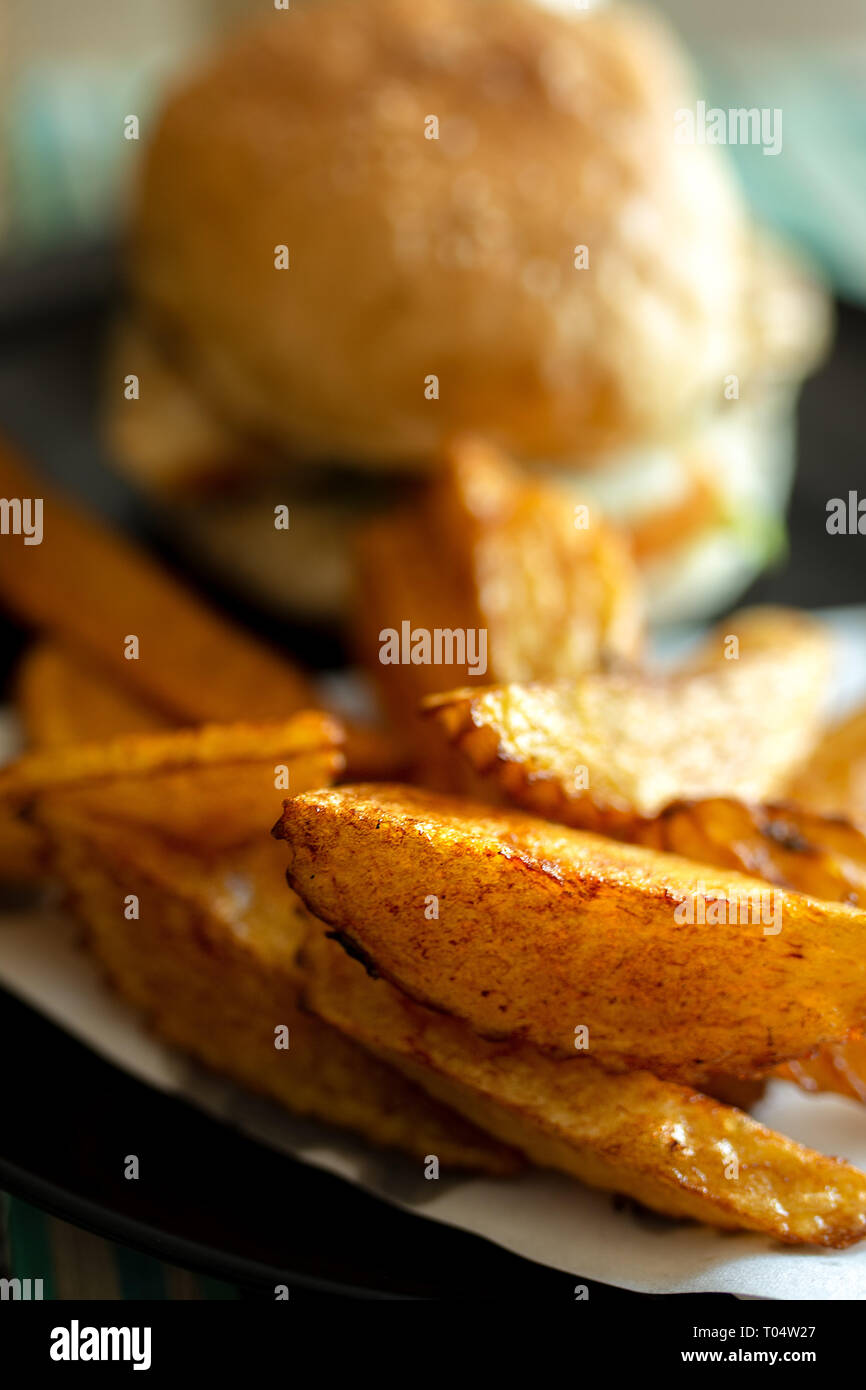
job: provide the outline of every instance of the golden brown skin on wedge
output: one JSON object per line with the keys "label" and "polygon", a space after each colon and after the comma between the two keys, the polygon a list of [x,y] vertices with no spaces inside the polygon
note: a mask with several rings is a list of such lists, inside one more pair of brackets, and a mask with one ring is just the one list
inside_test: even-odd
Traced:
{"label": "golden brown skin on wedge", "polygon": [[[575,500],[567,491],[530,479],[488,444],[472,439],[459,439],[444,453],[441,476],[410,506],[374,522],[359,535],[355,646],[378,686],[393,721],[417,744],[424,763],[431,735],[416,723],[416,708],[423,696],[466,682],[573,677],[607,660],[634,660],[642,646],[643,616],[636,574],[625,542],[592,511],[586,527],[575,527]],[[482,631],[486,632],[486,671],[473,670],[457,650],[449,664],[382,663],[382,631],[399,631],[406,620],[411,630]]]}
{"label": "golden brown skin on wedge", "polygon": [[787,794],[792,800],[812,810],[866,820],[866,708],[862,708],[830,730],[818,745],[809,761],[788,785]]}
{"label": "golden brown skin on wedge", "polygon": [[[758,609],[729,617],[685,668],[666,677],[623,672],[591,673],[567,682],[498,685],[485,690],[463,689],[426,701],[426,708],[479,774],[489,775],[508,801],[563,824],[633,838],[637,828],[673,801],[716,795],[761,800],[777,796],[816,743],[829,679],[829,648],[826,634],[815,621],[786,610]],[[734,636],[738,641],[738,658],[724,658]]]}
{"label": "golden brown skin on wedge", "polygon": [[[316,703],[309,684],[292,665],[219,616],[187,590],[147,554],[61,498],[3,449],[0,453],[0,494],[7,496],[41,496],[44,500],[44,543],[37,546],[4,546],[0,552],[0,601],[21,620],[72,645],[122,686],[138,690],[167,716],[188,722],[274,719]],[[139,660],[125,659],[124,644],[128,633],[139,638]]]}
{"label": "golden brown skin on wedge", "polygon": [[[488,634],[490,671],[502,680],[543,679],[572,676],[607,661],[635,660],[643,650],[643,610],[637,576],[625,541],[592,509],[584,508],[579,516],[573,493],[531,479],[486,441],[461,437],[446,450],[442,472],[423,501],[422,512],[433,536],[441,543],[461,592],[468,593],[475,613]],[[441,582],[441,560],[435,553],[426,557],[433,562],[436,588]]]}
{"label": "golden brown skin on wedge", "polygon": [[[774,884],[831,901],[862,905],[866,899],[866,834],[860,826],[839,816],[823,815],[792,804],[749,806],[729,800],[715,799],[671,806],[639,836],[643,843],[725,868],[741,868]],[[820,1048],[816,1054],[777,1067],[776,1074],[808,1091],[831,1091],[866,1102],[866,1044],[856,1039]]]}
{"label": "golden brown skin on wedge", "polygon": [[748,804],[729,798],[712,798],[701,801],[676,803],[666,808],[654,821],[640,828],[636,838],[642,844],[702,862],[751,874],[776,885],[830,901],[866,907],[866,833],[862,827],[842,817],[817,814],[790,803]]}
{"label": "golden brown skin on wedge", "polygon": [[866,1104],[866,1043],[861,1039],[854,1039],[841,1044],[823,1046],[814,1056],[792,1061],[777,1068],[774,1074],[782,1079],[792,1081],[808,1092],[828,1091],[845,1096]]}
{"label": "golden brown skin on wedge", "polygon": [[[33,752],[0,770],[0,805],[26,805],[43,792],[65,790],[68,803],[109,820],[118,813],[130,830],[152,828],[181,846],[202,847],[213,853],[260,837],[272,818],[278,799],[277,769],[283,784],[298,788],[328,785],[342,768],[342,728],[328,715],[310,710],[273,724],[215,725],[153,733],[120,735],[103,743],[85,743]],[[222,802],[219,816],[213,808]]]}
{"label": "golden brown skin on wedge", "polygon": [[[114,818],[112,822],[88,818],[66,804],[67,792],[41,799],[39,817],[51,838],[57,870],[67,885],[90,950],[121,994],[145,1015],[153,1031],[207,1065],[296,1112],[355,1130],[376,1143],[399,1148],[418,1158],[436,1152],[444,1165],[499,1174],[515,1171],[520,1159],[299,1007],[295,956],[307,918],[300,901],[287,895],[280,849],[268,840],[210,860],[178,851],[170,842]],[[128,893],[139,896],[139,919],[127,922],[122,907]],[[289,1050],[275,1048],[275,1027],[289,1027]]]}
{"label": "golden brown skin on wedge", "polygon": [[[37,642],[26,651],[18,669],[15,688],[16,707],[28,748],[56,749],[82,741],[100,741],[139,731],[149,733],[169,727],[169,722],[150,707],[135,700],[128,692],[92,673],[79,655],[48,642]],[[0,807],[0,882],[36,884],[50,869],[45,839],[38,825],[24,819],[10,802]]]}
{"label": "golden brown skin on wedge", "polygon": [[79,653],[48,641],[37,641],[26,651],[18,671],[16,686],[16,704],[28,745],[40,748],[56,748],[75,743],[104,741],[125,734],[152,732],[171,727],[172,721],[122,687],[94,673],[91,663]]}
{"label": "golden brown skin on wedge", "polygon": [[[249,766],[209,760],[273,753],[288,742],[291,784],[300,787],[326,778],[337,754],[338,729],[319,712],[287,721],[270,748],[260,729],[184,730],[139,741],[110,737],[160,727],[163,721],[145,716],[132,698],[82,670],[78,660],[65,651],[42,646],[27,659],[21,688],[31,739],[44,749],[103,738],[98,747],[79,746],[51,766],[68,780],[60,791],[45,759],[28,764],[44,787],[35,807],[37,822],[22,828],[38,838],[40,855],[32,873],[54,871],[63,879],[84,926],[88,946],[120,993],[143,1012],[156,1032],[206,1064],[295,1111],[358,1131],[374,1142],[397,1147],[419,1158],[435,1151],[446,1165],[495,1174],[514,1172],[521,1160],[300,1008],[295,957],[306,913],[293,894],[287,910],[283,857],[278,846],[260,838],[278,800],[272,758],[254,808],[236,800],[216,814],[227,780]],[[255,843],[213,856],[214,831],[217,843],[252,834]],[[128,893],[136,893],[145,909],[137,920],[126,921],[121,908]],[[202,841],[206,830],[211,851],[194,855],[178,847],[191,837]],[[291,1030],[288,1052],[274,1048],[274,1028],[280,1022]],[[11,834],[22,824],[10,819],[10,835],[0,826],[0,845],[16,846]]]}
{"label": "golden brown skin on wedge", "polygon": [[[40,546],[7,545],[0,555],[0,603],[23,622],[67,645],[98,681],[104,678],[171,725],[277,720],[320,703],[307,678],[288,661],[208,607],[152,557],[54,493],[4,448],[0,448],[0,494],[10,497],[40,496],[44,502],[45,540]],[[395,775],[400,765],[390,742],[373,729],[349,727],[346,759],[355,776]],[[139,659],[125,659],[125,642],[130,633],[139,639]]]}
{"label": "golden brown skin on wedge", "polygon": [[[588,1025],[594,1059],[611,1069],[646,1067],[660,1075],[692,1081],[714,1072],[757,1075],[826,1041],[842,1041],[866,1013],[866,912],[774,889],[752,878],[470,802],[406,787],[361,785],[304,794],[287,803],[275,833],[289,841],[289,881],[316,916],[333,925],[383,975],[419,1001],[461,1017],[485,1036],[522,1038],[558,1056],[572,1055],[575,1026]],[[435,900],[438,917],[425,910]]]}
{"label": "golden brown skin on wedge", "polygon": [[459,1021],[416,1005],[384,980],[373,981],[313,924],[301,954],[306,976],[305,996],[316,1013],[498,1137],[520,1149],[538,1165],[561,1170],[593,1186],[625,1194],[664,1214],[697,1219],[720,1227],[759,1231],[786,1243],[845,1247],[866,1234],[866,1176],[846,1163],[818,1154],[766,1129],[744,1114],[681,1086],[658,1080],[646,1071],[610,1076],[591,1060],[553,1061],[526,1045],[485,1042]]}

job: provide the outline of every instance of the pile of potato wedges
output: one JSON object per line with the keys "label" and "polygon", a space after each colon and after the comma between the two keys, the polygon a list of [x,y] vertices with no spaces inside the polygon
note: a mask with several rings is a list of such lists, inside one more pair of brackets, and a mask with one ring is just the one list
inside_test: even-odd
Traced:
{"label": "pile of potato wedges", "polygon": [[[44,544],[0,546],[0,605],[35,633],[15,686],[25,751],[0,772],[0,876],[9,883],[59,881],[82,928],[82,942],[115,987],[166,1041],[281,1104],[444,1167],[504,1176],[538,1164],[669,1215],[803,1244],[843,1247],[866,1236],[866,1173],[768,1130],[748,1113],[768,1081],[866,1100],[866,711],[826,727],[835,669],[825,627],[805,614],[767,607],[730,615],[675,669],[648,661],[639,582],[626,539],[555,484],[527,478],[483,441],[457,440],[425,493],[359,535],[352,645],[378,692],[385,723],[346,723],[291,661],[227,621],[153,559],[38,483],[20,461],[0,454],[0,491],[44,496]],[[488,669],[379,660],[382,632],[409,622],[411,630],[484,630]]]}

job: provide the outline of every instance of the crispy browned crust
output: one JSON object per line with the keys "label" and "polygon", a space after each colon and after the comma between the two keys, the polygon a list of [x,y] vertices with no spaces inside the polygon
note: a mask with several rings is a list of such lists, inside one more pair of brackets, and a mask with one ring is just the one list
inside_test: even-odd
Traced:
{"label": "crispy browned crust", "polygon": [[[670,806],[640,836],[643,843],[701,861],[758,875],[769,882],[830,901],[862,905],[866,899],[866,834],[862,826],[841,816],[824,814],[788,802],[753,807],[729,800],[714,800]],[[845,1042],[827,1045],[775,1069],[777,1075],[810,1091],[832,1091],[862,1102],[866,1101],[866,1045],[857,1036]]]}
{"label": "crispy browned crust", "polygon": [[768,882],[827,901],[866,906],[866,828],[843,817],[812,812],[791,802],[747,804],[728,797],[673,803],[638,831],[636,839],[650,847],[759,877]]}
{"label": "crispy browned crust", "polygon": [[[785,609],[752,609],[725,619],[688,665],[667,676],[629,672],[591,672],[566,683],[510,683],[477,690],[465,688],[427,699],[423,707],[478,775],[488,779],[500,797],[544,817],[568,825],[634,839],[671,801],[721,795],[756,801],[778,796],[818,740],[830,676],[830,649],[826,634],[814,620]],[[732,637],[739,642],[737,659],[726,659]]]}
{"label": "crispy browned crust", "polygon": [[[557,1056],[570,1055],[576,1024],[589,1026],[594,1058],[612,1069],[639,1067],[690,1082],[716,1071],[754,1077],[825,1042],[842,1041],[866,1016],[866,912],[776,889],[773,898],[761,880],[478,804],[406,787],[361,785],[304,794],[287,803],[276,833],[288,840],[290,882],[313,912],[351,939],[380,973],[418,1001],[460,1016],[484,1036],[528,1040]],[[438,917],[424,912],[430,894],[438,900]]]}
{"label": "crispy browned crust", "polygon": [[[307,919],[300,902],[286,892],[280,851],[267,840],[210,861],[178,850],[171,842],[123,823],[122,815],[103,820],[83,815],[61,795],[42,797],[37,814],[51,841],[54,867],[68,888],[89,949],[120,994],[142,1013],[154,1032],[217,1071],[301,1114],[355,1130],[376,1143],[400,1149],[419,1159],[435,1153],[445,1167],[505,1174],[520,1166],[520,1158],[299,1008],[295,955]],[[130,893],[139,897],[139,917],[128,921],[122,908]],[[289,1028],[289,1050],[275,1049],[275,1028]]]}
{"label": "crispy browned crust", "polygon": [[[178,722],[276,719],[317,703],[306,679],[289,663],[206,606],[142,550],[76,508],[34,476],[4,448],[0,452],[0,490],[4,496],[38,496],[43,499],[45,538],[41,546],[10,545],[0,546],[0,601],[23,622],[57,637],[85,655],[95,668]],[[138,637],[139,660],[125,658],[126,635]]]}
{"label": "crispy browned crust", "polygon": [[305,996],[319,1015],[502,1140],[517,1147],[540,1166],[556,1168],[594,1186],[631,1196],[657,1211],[722,1227],[759,1231],[785,1243],[846,1247],[866,1234],[866,1176],[848,1164],[814,1152],[763,1127],[742,1112],[642,1071],[611,1077],[591,1060],[552,1061],[527,1046],[486,1042],[456,1020],[416,1005],[386,982],[371,980],[312,923],[304,946]]}
{"label": "crispy browned crust", "polygon": [[[150,829],[169,837],[180,846],[206,848],[211,855],[264,836],[286,790],[330,784],[343,766],[342,729],[334,719],[318,711],[307,711],[273,724],[206,725],[197,728],[121,735],[107,741],[36,750],[0,771],[0,805],[27,807],[48,791],[64,796],[67,806],[76,806],[81,814],[120,815],[132,832]],[[214,810],[229,787],[230,793],[219,814]]]}
{"label": "crispy browned crust", "polygon": [[[168,727],[168,722],[156,712],[89,670],[86,663],[65,649],[48,642],[36,642],[25,652],[15,677],[15,703],[28,749],[55,749],[83,741],[97,741],[136,731],[149,732]],[[44,878],[49,868],[48,848],[39,826],[25,819],[20,809],[7,801],[0,809],[0,882],[34,885]]]}
{"label": "crispy browned crust", "polygon": [[[635,568],[624,539],[592,509],[586,527],[575,526],[575,498],[561,488],[532,479],[486,442],[464,438],[452,441],[441,457],[439,477],[412,503],[367,525],[358,536],[353,640],[361,662],[368,668],[392,721],[414,751],[418,780],[456,790],[472,787],[460,775],[460,761],[417,716],[423,697],[461,684],[476,685],[495,680],[552,679],[577,676],[602,664],[633,662],[643,649],[643,607]],[[484,634],[485,666],[462,661],[390,663],[382,660],[383,635],[390,630],[399,634],[407,621],[410,631]]]}

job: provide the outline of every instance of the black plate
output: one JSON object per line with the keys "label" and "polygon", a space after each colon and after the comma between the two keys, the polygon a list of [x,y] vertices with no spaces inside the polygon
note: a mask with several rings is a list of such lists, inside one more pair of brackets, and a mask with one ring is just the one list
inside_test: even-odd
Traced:
{"label": "black plate", "polygon": [[[0,1187],[104,1236],[272,1297],[275,1282],[330,1296],[477,1299],[514,1295],[572,1300],[576,1280],[504,1252],[487,1241],[398,1210],[327,1174],[269,1150],[177,1101],[147,1087],[100,1059],[23,1004],[0,990],[0,1055],[5,1056],[0,1143]],[[49,475],[165,554],[167,543],[145,504],[105,466],[95,428],[99,354],[115,291],[110,258],[100,251],[0,273],[0,429]],[[825,525],[827,499],[857,487],[862,475],[862,385],[866,363],[866,314],[842,307],[836,351],[829,365],[806,389],[801,408],[801,465],[791,511],[791,550],[786,564],[757,582],[748,599],[812,607],[864,601],[860,537],[828,537]],[[274,622],[195,573],[187,576],[246,623],[322,668],[336,665],[342,652],[335,633]],[[121,1156],[129,1151],[141,1155],[142,1179],[132,1184],[121,1177]],[[6,624],[2,670],[8,674],[23,637]],[[592,1284],[593,1300],[621,1301],[639,1296]],[[183,556],[168,555],[174,566],[184,568]]]}

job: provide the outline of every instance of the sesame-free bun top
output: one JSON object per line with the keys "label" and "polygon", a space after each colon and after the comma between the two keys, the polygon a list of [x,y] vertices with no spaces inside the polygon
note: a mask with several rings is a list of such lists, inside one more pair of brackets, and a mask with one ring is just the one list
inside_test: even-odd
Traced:
{"label": "sesame-free bun top", "polygon": [[[319,0],[235,35],[215,60],[169,99],[147,150],[132,212],[129,265],[137,313],[164,350],[230,426],[302,459],[323,457],[379,468],[424,468],[454,431],[472,431],[493,439],[520,458],[573,461],[669,435],[721,401],[728,372],[748,380],[758,354],[749,230],[716,149],[675,143],[674,113],[690,96],[667,31],[643,13],[617,7],[567,17],[522,0]],[[288,247],[289,269],[274,265],[279,246]],[[576,247],[587,247],[588,267],[575,268]]]}

